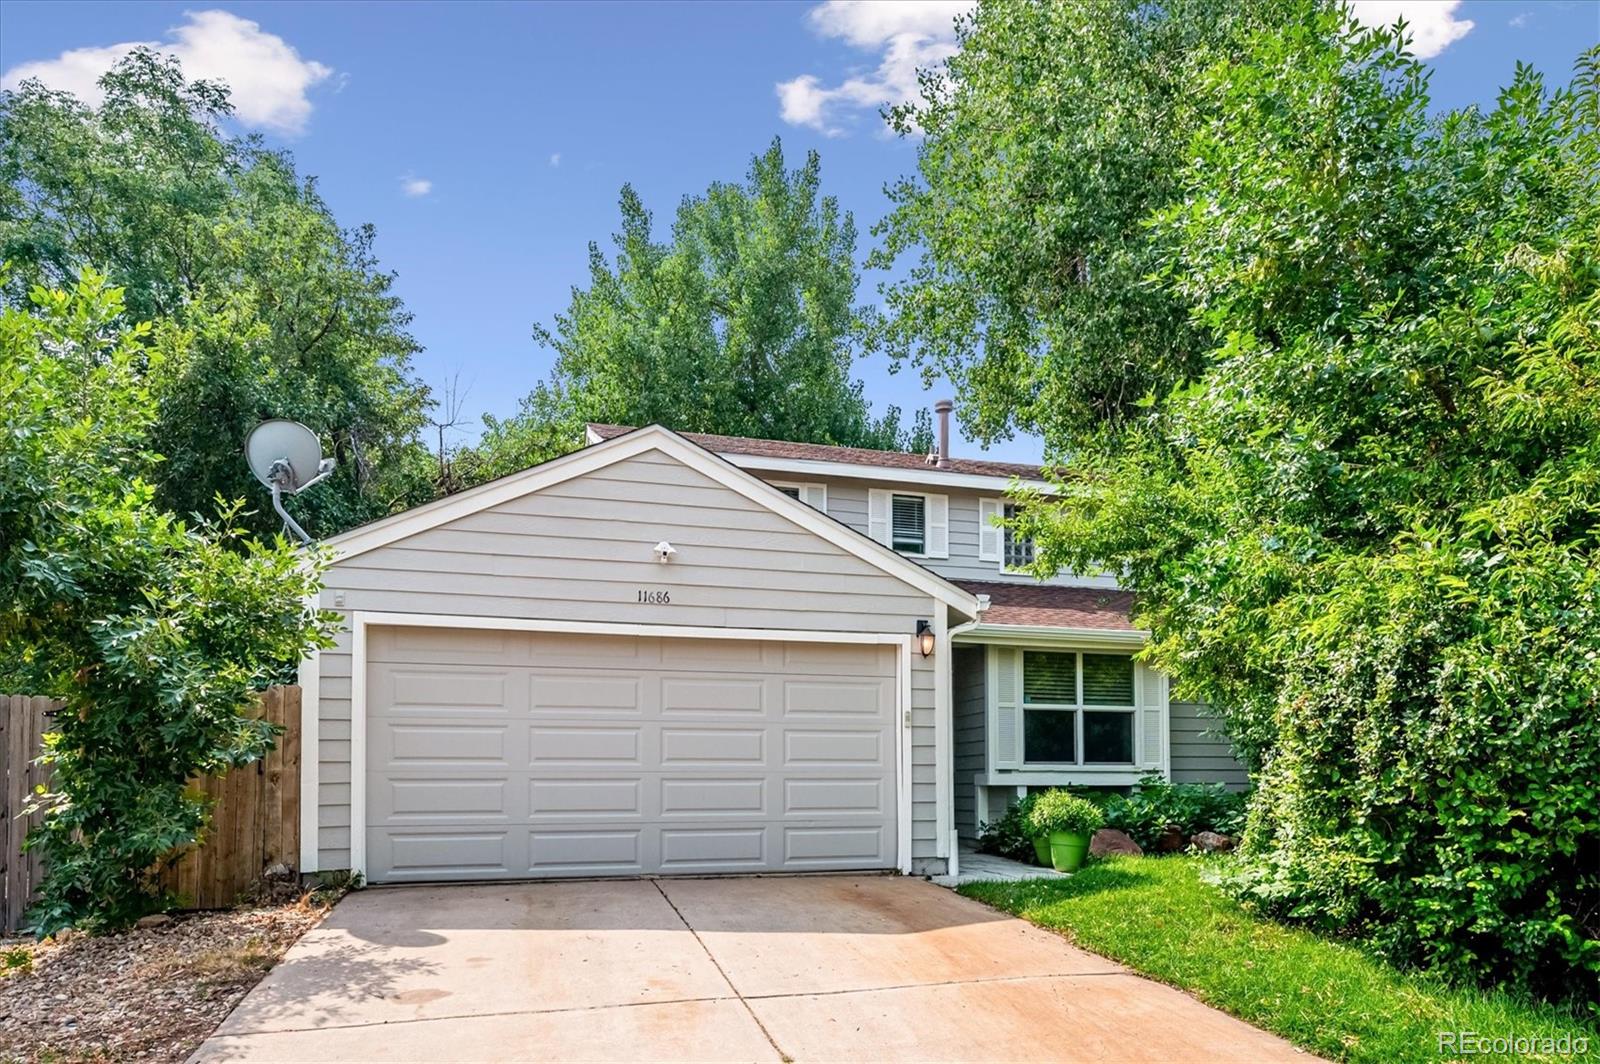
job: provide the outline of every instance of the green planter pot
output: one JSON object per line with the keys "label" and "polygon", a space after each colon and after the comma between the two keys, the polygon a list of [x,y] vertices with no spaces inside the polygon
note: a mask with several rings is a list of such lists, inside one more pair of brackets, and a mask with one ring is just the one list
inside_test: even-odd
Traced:
{"label": "green planter pot", "polygon": [[1074,872],[1082,866],[1090,845],[1090,838],[1086,835],[1064,832],[1052,832],[1049,836],[1050,863],[1057,872]]}
{"label": "green planter pot", "polygon": [[1045,867],[1052,867],[1050,844],[1048,836],[1036,836],[1032,840],[1036,858],[1038,864]]}

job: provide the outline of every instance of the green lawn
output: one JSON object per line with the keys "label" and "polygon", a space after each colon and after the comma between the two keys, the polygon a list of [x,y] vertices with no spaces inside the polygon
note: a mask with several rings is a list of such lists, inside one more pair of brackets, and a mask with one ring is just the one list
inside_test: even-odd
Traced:
{"label": "green lawn", "polygon": [[1324,1056],[1340,1060],[1383,1062],[1449,1060],[1455,1055],[1439,1051],[1440,1031],[1475,1031],[1481,1036],[1587,1037],[1587,1054],[1518,1056],[1528,1060],[1576,1060],[1600,1058],[1600,1027],[1565,1010],[1522,1001],[1505,994],[1453,988],[1428,975],[1401,972],[1349,945],[1252,917],[1200,876],[1210,858],[1171,857],[1115,859],[1097,862],[1069,879],[974,883],[959,888],[961,893],[1063,934],[1080,946],[1116,960]]}

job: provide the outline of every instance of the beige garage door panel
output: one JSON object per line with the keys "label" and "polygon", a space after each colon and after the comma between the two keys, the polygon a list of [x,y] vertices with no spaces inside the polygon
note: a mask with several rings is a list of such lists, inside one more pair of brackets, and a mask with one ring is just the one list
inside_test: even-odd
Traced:
{"label": "beige garage door panel", "polygon": [[368,872],[373,882],[570,875],[888,868],[895,865],[895,650],[889,646],[559,635],[536,633],[395,628],[370,632],[368,678]]}

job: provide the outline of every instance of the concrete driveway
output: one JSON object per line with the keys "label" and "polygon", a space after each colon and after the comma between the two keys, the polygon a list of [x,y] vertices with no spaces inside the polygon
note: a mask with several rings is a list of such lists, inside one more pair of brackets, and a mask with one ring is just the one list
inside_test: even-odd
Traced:
{"label": "concrete driveway", "polygon": [[350,895],[248,995],[193,1058],[202,1061],[820,1060],[1071,1060],[1128,1061],[1308,1059],[1284,1042],[1033,927],[921,880],[870,875],[789,878],[632,880],[377,889]]}

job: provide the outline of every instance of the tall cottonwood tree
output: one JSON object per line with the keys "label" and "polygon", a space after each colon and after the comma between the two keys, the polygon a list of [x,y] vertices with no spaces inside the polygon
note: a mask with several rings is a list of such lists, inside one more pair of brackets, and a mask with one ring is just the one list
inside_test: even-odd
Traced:
{"label": "tall cottonwood tree", "polygon": [[689,431],[888,449],[926,448],[932,439],[925,412],[909,431],[893,406],[876,420],[850,368],[861,349],[865,311],[857,302],[856,230],[851,216],[821,191],[820,159],[813,151],[799,169],[788,170],[780,142],[753,159],[744,182],[712,184],[703,195],[686,197],[676,211],[669,241],[658,239],[650,215],[630,185],[620,195],[621,224],[610,260],[591,243],[589,285],[573,289],[571,303],[550,328],[536,327],[535,338],[557,353],[551,376],[529,396],[517,418],[490,422],[478,448],[459,463],[474,480],[509,472],[578,445],[585,421],[633,424],[659,423]]}
{"label": "tall cottonwood tree", "polygon": [[[317,429],[340,460],[340,470],[315,493],[292,501],[313,533],[327,534],[426,498],[432,491],[426,453],[417,438],[428,402],[427,390],[411,375],[410,360],[419,348],[407,330],[410,317],[374,257],[372,227],[343,228],[287,154],[222,132],[232,111],[225,85],[186,81],[177,61],[140,48],[126,57],[101,79],[105,99],[95,107],[31,81],[0,95],[0,257],[12,267],[0,299],[24,309],[32,285],[71,286],[85,266],[102,270],[122,289],[129,315],[185,330],[182,355],[157,367],[147,382],[158,413],[152,432],[168,460],[153,473],[159,506],[179,513],[210,512],[215,496],[261,498],[240,456],[244,434],[262,418],[294,417]],[[278,525],[269,510],[242,519],[262,532]]]}
{"label": "tall cottonwood tree", "polygon": [[898,190],[889,250],[919,255],[909,281],[892,287],[889,341],[958,377],[979,433],[1035,428],[1061,463],[1056,498],[1034,498],[1024,512],[1040,569],[1109,570],[1136,593],[1151,659],[1216,708],[1256,773],[1250,824],[1232,888],[1270,912],[1356,935],[1395,959],[1592,1002],[1600,987],[1600,571],[1600,50],[1583,56],[1571,85],[1553,91],[1524,66],[1491,109],[1431,114],[1426,73],[1398,31],[1362,29],[1341,6],[1311,0],[1231,14],[1223,4],[1106,2],[1069,5],[984,3],[962,32],[961,53],[900,120],[926,130],[919,173]]}

